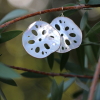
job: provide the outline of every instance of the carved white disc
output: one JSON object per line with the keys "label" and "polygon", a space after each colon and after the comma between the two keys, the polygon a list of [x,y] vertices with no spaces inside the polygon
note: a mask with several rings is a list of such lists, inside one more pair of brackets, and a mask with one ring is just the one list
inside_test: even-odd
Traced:
{"label": "carved white disc", "polygon": [[60,48],[55,52],[63,53],[67,52],[80,46],[80,45],[82,41],[82,33],[79,27],[70,19],[66,17],[58,17],[54,19],[51,23],[52,26],[59,31],[61,39],[61,43]]}
{"label": "carved white disc", "polygon": [[60,45],[60,35],[58,31],[49,24],[43,21],[35,21],[37,22],[33,22],[24,33],[22,38],[22,42],[23,46],[27,53],[34,57],[38,58],[42,58],[46,57],[52,53],[59,49]]}

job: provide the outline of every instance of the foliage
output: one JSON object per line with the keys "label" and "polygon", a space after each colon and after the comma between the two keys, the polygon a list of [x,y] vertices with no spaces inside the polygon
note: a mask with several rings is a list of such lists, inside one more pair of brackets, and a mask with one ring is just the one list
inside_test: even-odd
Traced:
{"label": "foliage", "polygon": [[[80,23],[80,29],[82,30],[85,37],[83,39],[81,46],[75,50],[74,50],[76,54],[78,59],[78,63],[76,63],[72,61],[70,61],[70,57],[69,52],[63,54],[59,54],[59,58],[55,58],[54,54],[49,55],[46,59],[51,70],[53,69],[55,61],[58,63],[60,68],[58,69],[63,72],[64,71],[66,71],[66,73],[69,73],[73,75],[87,75],[92,76],[94,75],[94,71],[91,69],[95,69],[96,65],[98,60],[99,48],[100,43],[96,36],[100,31],[100,22],[95,23],[91,28],[88,22],[88,10],[82,9],[86,11],[85,12],[82,17]],[[82,80],[81,78],[69,78],[69,80],[65,81],[64,80],[59,84],[61,85],[57,85],[55,78],[53,78],[51,86],[51,93],[48,94],[47,98],[51,98],[51,100],[61,100],[63,92],[65,92],[74,82],[83,90],[76,93],[74,93],[78,95],[83,94],[83,96],[82,100],[87,100],[88,95],[89,91],[89,86],[90,80],[86,79]],[[0,81],[9,85],[16,86],[17,86],[16,82],[13,80],[16,78],[20,78],[21,76],[29,78],[49,78],[49,76],[44,75],[35,73],[23,72],[21,75],[16,72],[10,68],[6,65],[0,62]],[[0,44],[8,41],[12,39],[22,33],[22,31],[21,30],[17,30],[9,31],[5,32],[5,27],[4,29],[0,29]],[[1,19],[0,24],[2,24],[5,22],[23,15],[27,13],[27,11],[26,10],[18,9],[11,12],[5,16]],[[100,4],[100,0],[81,0],[83,1],[78,0],[78,3],[82,4]],[[100,83],[98,83],[96,90],[95,97],[94,95],[94,100],[99,100],[100,98],[99,91],[100,93]],[[70,16],[79,11],[77,10],[68,10],[63,12],[64,16]],[[1,88],[0,89],[0,97],[2,96],[4,100],[6,100],[6,98]],[[77,4],[73,4],[72,3],[64,5],[64,7],[70,6],[74,6]],[[87,57],[87,63],[85,58],[85,57]],[[90,64],[90,67],[88,67],[88,64]],[[87,82],[85,85],[84,81]],[[71,55],[71,52],[70,53]]]}

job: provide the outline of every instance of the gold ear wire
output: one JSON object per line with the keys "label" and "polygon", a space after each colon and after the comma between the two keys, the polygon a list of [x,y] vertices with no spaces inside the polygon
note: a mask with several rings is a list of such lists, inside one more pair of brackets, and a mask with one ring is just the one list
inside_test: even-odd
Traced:
{"label": "gold ear wire", "polygon": [[40,20],[39,18],[40,22],[42,20],[41,15],[41,10],[40,13]]}

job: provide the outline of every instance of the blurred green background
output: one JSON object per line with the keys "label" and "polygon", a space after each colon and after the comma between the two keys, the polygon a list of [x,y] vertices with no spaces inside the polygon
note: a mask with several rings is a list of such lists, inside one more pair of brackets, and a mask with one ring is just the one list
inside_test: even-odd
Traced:
{"label": "blurred green background", "polygon": [[[2,56],[0,56],[0,62],[1,62],[8,65],[14,66],[31,69],[43,71],[48,72],[60,72],[59,68],[59,64],[56,62],[54,62],[53,70],[51,71],[45,59],[37,59],[33,57],[32,57],[26,53],[22,45],[22,34],[19,35],[11,40],[4,43],[0,44],[0,54],[2,54]],[[8,100],[49,100],[47,97],[47,96],[50,92],[52,80],[53,79],[52,77],[44,78],[37,78],[32,79],[30,78],[26,78],[22,77],[21,79],[16,79],[15,81],[17,84],[17,86],[11,86],[4,83],[0,82],[0,85],[7,99]],[[46,9],[54,8],[57,7],[61,7],[66,4],[71,3],[79,3],[75,2],[78,0],[0,0],[0,19],[1,19],[8,13],[13,10],[18,9],[24,9],[28,11],[28,13],[26,14],[32,13]],[[15,30],[21,30],[24,32],[31,23],[39,19],[40,15],[22,20],[11,25],[7,27],[6,31]],[[100,20],[99,15],[100,17],[100,8],[96,8],[94,9],[89,11],[89,22],[91,26]],[[74,92],[80,90],[80,89],[74,82],[69,89],[65,92],[63,94],[62,100],[73,100],[72,95]],[[62,12],[51,12],[53,13],[48,13],[41,15],[43,21],[45,21],[49,23],[61,13]],[[84,12],[84,10],[79,10],[78,12],[68,17],[70,17],[79,27],[81,18]],[[79,64],[79,62],[78,62],[75,50],[73,50],[70,52],[70,56],[69,61],[75,62],[75,63]],[[64,81],[68,80],[68,78],[58,77],[54,77],[59,85],[64,78]],[[54,53],[55,58],[59,58],[59,57],[58,53]],[[22,73],[22,71],[17,71],[18,73]],[[66,70],[63,70],[63,72],[66,72]]]}

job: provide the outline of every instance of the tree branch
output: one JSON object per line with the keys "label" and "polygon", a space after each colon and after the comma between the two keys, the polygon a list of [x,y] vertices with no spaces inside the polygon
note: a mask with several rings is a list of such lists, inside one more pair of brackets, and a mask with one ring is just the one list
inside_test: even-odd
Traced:
{"label": "tree branch", "polygon": [[[88,100],[92,100],[93,98],[93,96],[96,86],[99,76],[100,68],[100,57],[99,59],[98,66],[97,67],[94,75],[94,79],[93,76],[89,76],[77,75],[68,74],[56,73],[50,73],[38,71],[28,69],[24,68],[17,67],[13,66],[9,66],[9,67],[14,69],[26,71],[40,74],[51,76],[53,77],[56,76],[71,77],[85,78],[92,79],[93,77],[93,82],[91,87],[89,96]],[[58,8],[54,8],[41,11],[30,14],[20,17],[16,18],[1,25],[0,24],[0,29],[1,29],[9,25],[21,20],[34,16],[46,13],[58,11],[62,11],[62,7]],[[100,7],[100,4],[95,4],[97,5],[80,5],[65,7],[63,7],[63,10],[69,10],[78,9],[89,8]]]}
{"label": "tree branch", "polygon": [[[55,8],[44,10],[40,12],[41,11],[33,13],[20,17],[16,18],[1,25],[0,24],[0,29],[1,29],[11,24],[24,19],[34,16],[46,13],[58,11],[62,11],[62,7],[58,7],[60,8]],[[79,5],[73,6],[63,7],[63,10],[67,10],[80,9],[87,8],[100,7],[100,4],[92,5],[85,5],[81,4],[83,5]]]}
{"label": "tree branch", "polygon": [[93,100],[94,93],[96,88],[97,82],[99,78],[100,68],[100,57],[98,63],[98,64],[95,72],[92,84],[90,89],[90,93],[88,99],[89,100]]}
{"label": "tree branch", "polygon": [[55,77],[53,76],[57,76],[70,77],[74,77],[83,78],[92,79],[93,77],[93,76],[79,75],[68,74],[60,73],[52,73],[39,71],[29,69],[18,67],[12,66],[8,66],[8,67],[19,70],[30,72],[39,74]]}

